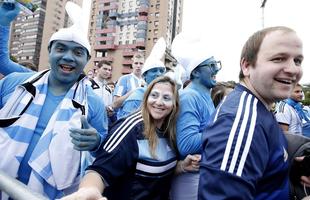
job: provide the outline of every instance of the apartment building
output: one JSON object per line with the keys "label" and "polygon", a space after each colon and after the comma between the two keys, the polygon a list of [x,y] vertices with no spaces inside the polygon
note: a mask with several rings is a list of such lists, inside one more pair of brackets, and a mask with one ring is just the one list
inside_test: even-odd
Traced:
{"label": "apartment building", "polygon": [[171,43],[175,35],[181,31],[182,19],[182,14],[183,0],[92,0],[90,16],[89,31],[89,38],[92,48],[92,57],[86,68],[87,70],[95,68],[99,61],[104,60],[111,61],[113,68],[112,80],[117,80],[123,74],[131,73],[132,57],[136,51],[143,51],[147,57],[159,37],[164,37],[168,46],[168,49],[165,60],[172,60],[169,51]]}
{"label": "apartment building", "polygon": [[[65,9],[65,5],[68,0],[33,0],[32,2],[40,7],[33,14],[29,14],[23,13],[19,14],[17,18],[12,25],[11,33],[10,38],[10,52],[12,56],[16,58],[18,62],[23,63],[32,63],[36,66],[38,66],[38,70],[47,69],[48,67],[48,52],[47,48],[48,42],[52,34],[61,28],[65,27],[69,24]],[[83,0],[70,0],[81,6]]]}

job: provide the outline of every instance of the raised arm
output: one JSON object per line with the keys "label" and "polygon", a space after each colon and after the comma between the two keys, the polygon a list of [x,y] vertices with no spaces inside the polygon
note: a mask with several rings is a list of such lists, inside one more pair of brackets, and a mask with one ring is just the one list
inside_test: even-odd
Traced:
{"label": "raised arm", "polygon": [[10,26],[11,22],[15,19],[18,14],[20,10],[18,3],[1,3],[0,10],[0,36],[1,34],[0,41],[0,73],[4,75],[7,75],[14,72],[30,72],[31,70],[16,63],[11,60],[9,56],[8,44],[9,38]]}

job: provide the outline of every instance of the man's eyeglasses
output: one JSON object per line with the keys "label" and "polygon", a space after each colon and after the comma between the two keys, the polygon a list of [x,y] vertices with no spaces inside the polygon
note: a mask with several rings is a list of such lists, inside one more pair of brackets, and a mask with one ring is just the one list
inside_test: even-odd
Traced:
{"label": "man's eyeglasses", "polygon": [[222,68],[221,61],[213,61],[207,64],[200,65],[197,67],[205,67],[205,66],[210,68],[213,74],[214,73],[215,73],[221,70]]}

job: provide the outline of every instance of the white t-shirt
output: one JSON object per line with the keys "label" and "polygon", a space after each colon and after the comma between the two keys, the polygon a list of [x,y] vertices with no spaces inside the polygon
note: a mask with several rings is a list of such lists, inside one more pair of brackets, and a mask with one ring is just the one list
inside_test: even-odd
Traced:
{"label": "white t-shirt", "polygon": [[105,105],[107,106],[111,104],[112,104],[113,96],[112,91],[106,84],[102,82],[101,82],[96,76],[93,80],[98,84],[100,88],[94,89],[93,90],[95,94],[96,94],[103,99]]}
{"label": "white t-shirt", "polygon": [[278,103],[276,107],[276,111],[275,116],[278,122],[289,126],[289,132],[294,133],[302,134],[302,122],[300,118],[294,108],[285,102],[282,101]]}

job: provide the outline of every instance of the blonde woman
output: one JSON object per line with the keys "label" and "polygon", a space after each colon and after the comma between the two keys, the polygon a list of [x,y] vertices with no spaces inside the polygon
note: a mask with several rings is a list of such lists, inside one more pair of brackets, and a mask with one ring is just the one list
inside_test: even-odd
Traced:
{"label": "blonde woman", "polygon": [[195,155],[188,155],[184,161],[178,161],[176,147],[176,118],[179,108],[178,94],[176,84],[168,77],[163,76],[156,79],[149,85],[145,93],[141,110],[128,116],[127,118],[119,120],[112,128],[110,133],[99,154],[93,165],[89,167],[86,175],[83,179],[77,192],[65,198],[65,200],[76,199],[103,199],[102,194],[110,200],[117,199],[117,200],[140,199],[150,200],[151,199],[168,199],[171,180],[175,173],[181,173],[187,171],[198,171],[200,157]]}

